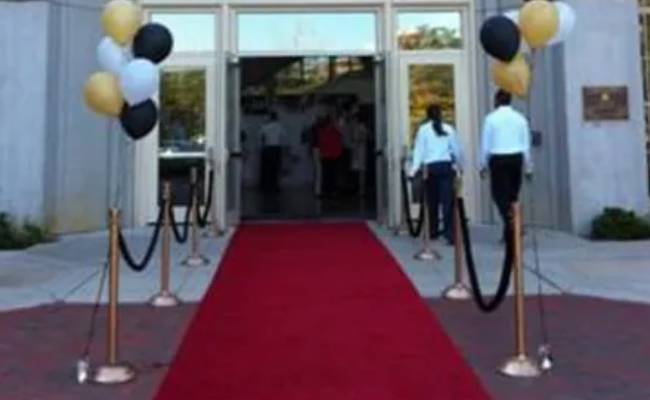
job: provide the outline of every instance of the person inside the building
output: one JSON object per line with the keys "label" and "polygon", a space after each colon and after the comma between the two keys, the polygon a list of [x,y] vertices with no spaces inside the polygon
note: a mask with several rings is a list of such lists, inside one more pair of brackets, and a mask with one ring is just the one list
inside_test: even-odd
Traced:
{"label": "person inside the building", "polygon": [[343,100],[338,108],[338,126],[342,136],[343,148],[343,153],[340,159],[338,176],[339,182],[339,187],[343,189],[346,193],[352,193],[354,185],[352,173],[353,171],[352,165],[354,149],[354,139],[353,137],[355,121],[355,117],[358,107],[355,100]]}
{"label": "person inside the building", "polygon": [[283,146],[286,142],[286,131],[280,122],[277,112],[271,111],[268,116],[267,122],[260,128],[260,135],[262,144],[261,157],[261,166],[260,177],[262,190],[266,192],[278,192],[280,189],[279,182],[282,163],[282,150]]}
{"label": "person inside the building", "polygon": [[485,117],[482,133],[480,155],[480,169],[481,178],[485,178],[489,169],[491,193],[504,224],[503,236],[500,241],[504,242],[506,231],[506,224],[509,218],[511,205],[518,200],[524,172],[528,179],[532,179],[533,166],[530,154],[531,135],[527,119],[511,106],[512,98],[511,94],[500,89],[495,96],[495,110]]}
{"label": "person inside the building", "polygon": [[326,113],[322,107],[316,107],[312,110],[313,116],[303,130],[303,143],[308,147],[307,151],[312,161],[313,181],[313,185],[312,189],[314,197],[320,197],[322,190],[322,164],[318,142],[318,132],[320,131],[321,127],[325,125],[327,121]]}
{"label": "person inside the building", "polygon": [[429,224],[430,238],[436,240],[439,235],[439,213],[442,208],[443,220],[443,227],[442,232],[448,244],[453,245],[453,229],[454,181],[457,174],[462,174],[463,160],[462,151],[455,128],[449,124],[443,122],[441,107],[435,103],[427,108],[427,119],[418,129],[415,140],[411,170],[408,175],[413,178],[420,169],[425,176],[426,204],[429,216]]}
{"label": "person inside the building", "polygon": [[352,142],[352,152],[351,169],[356,173],[357,177],[358,196],[363,197],[365,194],[366,184],[365,180],[366,176],[367,150],[367,144],[370,134],[362,115],[358,110],[354,115],[351,128]]}
{"label": "person inside the building", "polygon": [[327,197],[335,196],[338,192],[338,174],[340,167],[340,159],[343,153],[343,139],[337,123],[336,114],[332,111],[317,129],[317,145],[322,167],[322,196]]}

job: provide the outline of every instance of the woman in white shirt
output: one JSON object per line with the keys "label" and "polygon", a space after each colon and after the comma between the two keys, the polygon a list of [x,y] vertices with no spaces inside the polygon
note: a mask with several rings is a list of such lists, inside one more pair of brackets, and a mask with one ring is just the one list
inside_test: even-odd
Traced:
{"label": "woman in white shirt", "polygon": [[439,235],[439,209],[442,208],[444,227],[442,231],[449,245],[453,244],[453,228],[454,180],[457,172],[461,174],[463,161],[462,152],[455,129],[450,125],[442,122],[441,108],[437,105],[430,105],[427,110],[428,120],[421,125],[417,133],[413,153],[413,161],[410,176],[412,177],[421,169],[425,169],[424,173],[426,178],[426,195],[429,217],[431,238],[436,239]]}

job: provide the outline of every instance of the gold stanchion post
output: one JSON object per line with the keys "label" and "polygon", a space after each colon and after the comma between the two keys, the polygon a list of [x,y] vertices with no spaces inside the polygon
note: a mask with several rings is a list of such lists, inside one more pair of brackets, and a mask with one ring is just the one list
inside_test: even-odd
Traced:
{"label": "gold stanchion post", "polygon": [[531,378],[541,376],[541,371],[538,366],[526,353],[526,332],[525,315],[524,292],[524,283],[522,251],[522,238],[521,234],[522,230],[521,208],[519,203],[514,203],[511,208],[514,228],[512,232],[514,239],[515,250],[514,255],[514,273],[513,277],[515,294],[515,327],[516,355],[508,359],[499,370],[503,374],[510,377],[516,377]]}
{"label": "gold stanchion post", "polygon": [[465,282],[463,263],[463,245],[461,229],[461,222],[460,211],[458,205],[458,199],[462,191],[461,179],[457,178],[455,182],[454,213],[454,283],[445,289],[442,294],[444,298],[451,300],[466,300],[471,298],[471,292]]}
{"label": "gold stanchion post", "polygon": [[424,207],[423,214],[424,219],[423,223],[421,237],[422,235],[423,246],[422,250],[417,253],[414,257],[416,260],[425,261],[440,260],[442,257],[433,247],[430,236],[430,218],[426,193],[427,171],[426,166],[423,170],[423,180],[422,184],[423,196],[423,202],[422,207]]}
{"label": "gold stanchion post", "polygon": [[112,207],[109,211],[109,298],[107,332],[107,346],[106,363],[96,368],[92,376],[92,381],[101,384],[118,384],[128,382],[135,378],[136,374],[134,368],[127,364],[118,362],[118,304],[119,282],[119,260],[120,256],[118,242],[120,211]]}
{"label": "gold stanchion post", "polygon": [[170,216],[171,208],[171,182],[165,181],[163,185],[163,219],[161,242],[160,291],[150,299],[149,304],[154,307],[172,307],[180,304],[180,300],[170,290],[170,258],[171,226]]}
{"label": "gold stanchion post", "polygon": [[[199,252],[199,243],[200,237],[197,216],[199,211],[198,198],[198,194],[197,190],[192,191],[190,218],[191,227],[190,250],[190,255],[181,264],[192,267],[205,266],[209,264],[209,260]],[[196,167],[191,168],[191,183],[196,189],[198,180],[198,172]]]}

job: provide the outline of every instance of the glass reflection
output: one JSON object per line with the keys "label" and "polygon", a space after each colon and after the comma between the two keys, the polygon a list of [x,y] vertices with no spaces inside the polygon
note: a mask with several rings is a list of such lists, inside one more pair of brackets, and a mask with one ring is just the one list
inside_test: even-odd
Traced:
{"label": "glass reflection", "polygon": [[461,14],[458,12],[436,12],[434,13],[400,13],[398,16],[398,43],[400,49],[405,50],[446,49],[450,48],[455,49],[462,48],[462,43]]}
{"label": "glass reflection", "polygon": [[431,104],[436,104],[440,105],[443,111],[443,119],[455,126],[455,104],[454,81],[454,69],[453,65],[433,65],[429,64],[421,65],[414,64],[409,66],[409,113],[410,133],[409,142],[413,143],[415,135],[419,126],[426,120],[426,108]]}
{"label": "glass reflection", "polygon": [[238,49],[243,52],[364,52],[371,53],[376,51],[376,18],[374,13],[321,13],[317,14],[299,13],[244,13],[238,15]]}
{"label": "glass reflection", "polygon": [[189,191],[187,187],[187,181],[192,167],[198,167],[200,183],[204,172],[204,157],[206,137],[205,93],[206,83],[205,69],[185,69],[183,70],[168,70],[163,72],[161,77],[160,98],[159,161],[159,181],[161,186],[164,180],[171,180],[175,204],[189,204]]}
{"label": "glass reflection", "polygon": [[151,15],[151,20],[162,24],[169,28],[174,37],[174,52],[181,52],[214,51],[216,48],[216,36],[215,15],[207,13],[203,14],[177,13],[155,13]]}

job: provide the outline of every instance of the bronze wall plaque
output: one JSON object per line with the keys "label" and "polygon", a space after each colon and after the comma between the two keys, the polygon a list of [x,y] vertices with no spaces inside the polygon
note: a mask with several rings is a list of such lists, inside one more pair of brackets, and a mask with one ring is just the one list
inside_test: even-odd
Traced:
{"label": "bronze wall plaque", "polygon": [[583,115],[585,121],[623,120],[629,119],[628,95],[628,88],[625,86],[601,86],[599,87],[583,87],[582,91],[583,97]]}

